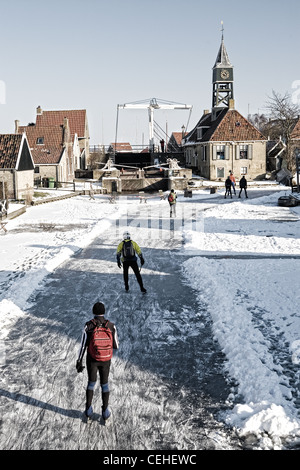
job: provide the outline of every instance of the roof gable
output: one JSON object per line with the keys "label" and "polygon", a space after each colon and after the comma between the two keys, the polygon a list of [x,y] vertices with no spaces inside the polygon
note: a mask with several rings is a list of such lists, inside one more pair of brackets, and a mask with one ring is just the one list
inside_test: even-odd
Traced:
{"label": "roof gable", "polygon": [[[186,138],[186,144],[193,144],[205,142],[233,142],[250,141],[254,140],[262,141],[266,140],[265,136],[235,109],[223,108],[218,111],[216,119],[212,120],[212,113],[207,113],[203,115],[193,130],[188,135]],[[199,138],[198,131],[199,127],[203,129],[202,136],[203,137]]]}
{"label": "roof gable", "polygon": [[25,132],[27,137],[32,156],[35,164],[55,164],[59,163],[63,150],[63,139],[64,131],[62,126],[55,126],[38,128],[36,125],[19,127],[19,132]]}
{"label": "roof gable", "polygon": [[257,129],[245,118],[235,109],[227,109],[227,111],[224,115],[216,128],[213,133],[210,139],[212,141],[245,141],[258,140],[262,141],[266,140],[262,133]]}
{"label": "roof gable", "polygon": [[173,137],[175,141],[178,144],[176,145],[181,145],[181,142],[184,137],[186,134],[187,133],[179,132],[172,132],[171,138]]}

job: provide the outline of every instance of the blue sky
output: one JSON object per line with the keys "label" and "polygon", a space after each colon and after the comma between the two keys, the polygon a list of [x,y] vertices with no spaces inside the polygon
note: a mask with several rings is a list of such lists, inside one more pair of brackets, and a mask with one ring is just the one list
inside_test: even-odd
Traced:
{"label": "blue sky", "polygon": [[[263,112],[267,98],[274,90],[279,93],[293,93],[292,83],[300,80],[299,28],[300,4],[297,0],[253,0],[249,2],[233,0],[208,2],[199,0],[23,0],[0,0],[0,133],[14,132],[14,122],[16,118],[24,125],[35,121],[35,114],[38,104],[44,109],[87,109],[92,145],[107,144],[115,140],[117,105],[154,98],[189,104],[193,106],[188,131],[196,124],[204,109],[211,108],[212,84],[212,70],[221,41],[221,21],[224,21],[224,40],[234,71],[235,108],[246,117],[248,113]],[[138,144],[149,141],[147,110],[119,110],[118,140]],[[170,134],[188,123],[189,111],[158,111],[154,114],[155,121]]]}

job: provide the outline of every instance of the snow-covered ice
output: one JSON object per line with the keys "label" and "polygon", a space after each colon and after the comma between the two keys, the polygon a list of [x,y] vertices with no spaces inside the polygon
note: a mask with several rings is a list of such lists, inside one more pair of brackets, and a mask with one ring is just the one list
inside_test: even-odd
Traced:
{"label": "snow-covered ice", "polygon": [[[230,384],[230,392],[226,400],[226,407],[219,415],[220,422],[236,430],[239,437],[255,436],[255,447],[263,449],[280,449],[287,445],[300,447],[300,371],[300,315],[298,306],[300,302],[299,286],[300,272],[300,206],[292,208],[278,207],[277,200],[288,188],[270,186],[254,198],[255,190],[249,189],[250,198],[225,201],[220,190],[210,196],[207,191],[195,191],[189,200],[179,193],[177,211],[175,240],[170,238],[168,202],[156,197],[150,198],[146,204],[140,204],[135,197],[120,197],[116,204],[112,204],[103,196],[97,196],[94,202],[87,196],[78,196],[65,200],[31,207],[22,215],[8,222],[8,232],[0,234],[0,323],[0,366],[3,372],[0,384],[3,392],[0,401],[3,407],[18,388],[18,383],[7,383],[5,374],[11,341],[10,336],[20,319],[26,319],[35,300],[36,292],[47,289],[47,277],[102,234],[114,232],[113,240],[122,232],[122,219],[129,226],[137,242],[148,250],[148,259],[151,249],[175,250],[184,280],[196,294],[197,300],[211,320],[214,339],[219,345],[225,357],[224,372]],[[115,260],[99,262],[94,269],[100,274],[118,272]],[[13,418],[8,419],[4,414],[1,424],[0,448],[8,448],[4,438]],[[162,266],[160,273],[156,266],[149,269],[146,263],[143,273],[162,277],[167,275]],[[168,345],[176,340],[175,332],[164,327]],[[37,386],[26,394],[38,399],[43,390]],[[137,213],[135,219],[124,219],[128,209]],[[160,292],[152,293],[150,280],[149,296],[156,295],[159,304]],[[136,376],[142,379],[144,372],[140,371]],[[140,383],[135,383],[137,396]]]}

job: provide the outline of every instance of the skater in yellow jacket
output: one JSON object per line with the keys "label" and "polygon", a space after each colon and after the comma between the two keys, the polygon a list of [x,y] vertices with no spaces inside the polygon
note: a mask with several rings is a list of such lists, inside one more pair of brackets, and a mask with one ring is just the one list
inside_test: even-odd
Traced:
{"label": "skater in yellow jacket", "polygon": [[137,260],[137,256],[139,257],[141,262],[142,267],[144,263],[144,259],[140,248],[137,243],[132,240],[130,234],[127,230],[123,235],[123,239],[118,246],[116,254],[117,258],[117,263],[119,268],[123,268],[123,275],[126,292],[129,290],[128,275],[129,267],[131,267],[135,274],[137,280],[140,286],[141,292],[146,293],[146,289],[144,288],[142,279],[138,265]]}

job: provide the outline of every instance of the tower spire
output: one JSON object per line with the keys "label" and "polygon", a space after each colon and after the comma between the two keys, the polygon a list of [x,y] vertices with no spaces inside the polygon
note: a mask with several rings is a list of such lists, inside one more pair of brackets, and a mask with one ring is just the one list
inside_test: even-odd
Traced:
{"label": "tower spire", "polygon": [[231,102],[232,106],[233,100],[233,67],[230,61],[224,42],[224,25],[222,20],[221,23],[221,43],[215,63],[213,69],[213,94],[212,105],[213,115],[216,116],[217,111],[224,108],[229,108]]}

